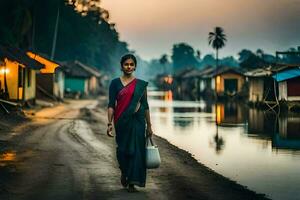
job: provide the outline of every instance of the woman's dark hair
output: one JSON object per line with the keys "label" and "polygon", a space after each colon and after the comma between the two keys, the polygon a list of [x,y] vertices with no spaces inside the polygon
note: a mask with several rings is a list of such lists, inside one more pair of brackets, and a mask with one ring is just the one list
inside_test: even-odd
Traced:
{"label": "woman's dark hair", "polygon": [[120,60],[121,67],[122,67],[125,61],[129,59],[132,59],[135,64],[135,66],[137,66],[137,62],[136,57],[132,54],[125,54],[127,55],[123,55],[121,58],[121,62]]}

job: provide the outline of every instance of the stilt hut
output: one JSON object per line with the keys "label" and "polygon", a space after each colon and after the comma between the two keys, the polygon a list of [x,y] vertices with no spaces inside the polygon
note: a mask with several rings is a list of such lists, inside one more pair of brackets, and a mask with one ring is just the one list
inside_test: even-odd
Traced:
{"label": "stilt hut", "polygon": [[272,71],[270,67],[266,68],[260,68],[252,70],[249,71],[245,73],[246,78],[247,76],[248,82],[249,91],[248,96],[249,96],[248,101],[252,103],[257,103],[267,101],[275,101],[274,82],[271,75],[272,75]]}
{"label": "stilt hut", "polygon": [[271,76],[275,79],[278,84],[278,100],[281,101],[300,101],[300,67],[288,67],[275,73]]}

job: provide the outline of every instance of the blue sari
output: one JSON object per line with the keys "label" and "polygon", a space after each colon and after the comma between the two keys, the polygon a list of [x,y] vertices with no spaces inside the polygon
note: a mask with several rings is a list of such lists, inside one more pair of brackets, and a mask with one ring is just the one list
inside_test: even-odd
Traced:
{"label": "blue sari", "polygon": [[[117,158],[122,175],[126,176],[128,184],[133,184],[141,187],[145,187],[146,175],[145,154],[146,154],[145,150],[146,130],[145,111],[149,108],[147,100],[145,93],[148,83],[142,80],[137,79],[135,83],[130,85],[131,89],[134,89],[132,93],[127,92],[130,96],[130,100],[125,108],[120,115],[117,120],[114,119],[116,135],[117,151]],[[118,101],[118,95],[122,93],[123,95],[127,95],[126,92],[127,87],[130,83],[126,86],[123,86],[120,79],[114,79],[111,83],[110,88],[109,103],[109,107],[115,108],[115,100],[117,104],[122,104],[122,102]]]}

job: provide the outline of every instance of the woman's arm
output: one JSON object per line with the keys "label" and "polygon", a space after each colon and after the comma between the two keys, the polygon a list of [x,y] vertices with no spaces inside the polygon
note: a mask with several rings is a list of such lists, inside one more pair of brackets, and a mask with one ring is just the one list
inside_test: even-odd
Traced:
{"label": "woman's arm", "polygon": [[112,123],[114,112],[116,97],[115,86],[114,88],[113,80],[110,84],[109,89],[109,99],[107,113],[108,120],[107,127],[107,135],[113,137],[112,130]]}
{"label": "woman's arm", "polygon": [[107,126],[108,126],[107,130],[107,134],[108,136],[113,137],[112,130],[113,126],[112,125],[113,116],[114,112],[114,109],[110,107],[109,106],[107,110],[108,116],[108,122]]}
{"label": "woman's arm", "polygon": [[144,94],[143,102],[145,109],[145,116],[147,127],[147,132],[148,136],[150,136],[151,137],[153,133],[152,128],[150,113],[149,108],[147,97],[147,89]]}

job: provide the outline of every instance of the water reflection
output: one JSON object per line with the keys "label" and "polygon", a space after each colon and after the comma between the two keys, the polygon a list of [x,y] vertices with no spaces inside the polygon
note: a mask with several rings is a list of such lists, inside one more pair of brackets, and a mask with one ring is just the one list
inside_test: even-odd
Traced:
{"label": "water reflection", "polygon": [[279,126],[278,132],[276,132],[274,138],[273,136],[273,141],[272,146],[277,149],[285,149],[300,150],[300,116],[297,116],[293,115],[295,116],[279,117],[278,124],[278,128]]}
{"label": "water reflection", "polygon": [[157,134],[165,138],[174,144],[188,151],[195,156],[198,160],[219,173],[236,181],[258,192],[267,194],[274,199],[297,199],[300,194],[299,186],[300,182],[300,173],[298,173],[300,164],[300,115],[283,115],[277,116],[272,112],[268,112],[250,108],[245,105],[234,102],[220,102],[190,101],[192,100],[179,101],[175,99],[169,100],[165,97],[171,94],[161,93],[160,94],[149,100],[154,128]]}
{"label": "water reflection", "polygon": [[15,161],[16,159],[16,153],[13,151],[7,151],[9,152],[5,152],[0,155],[0,163],[11,161]]}
{"label": "water reflection", "polygon": [[229,126],[244,125],[246,121],[246,113],[245,106],[236,102],[229,102],[225,103],[216,103],[216,112],[215,110],[216,116],[216,121],[218,125],[223,126]]}
{"label": "water reflection", "polygon": [[217,124],[216,134],[214,135],[212,140],[210,142],[210,146],[214,148],[216,153],[216,154],[220,154],[224,148],[225,142],[222,136],[220,136],[218,132],[219,128],[218,127],[219,125]]}
{"label": "water reflection", "polygon": [[249,137],[259,137],[262,139],[271,139],[276,131],[277,127],[277,116],[272,112],[267,112],[251,108],[249,109],[248,122],[248,129],[247,133]]}

